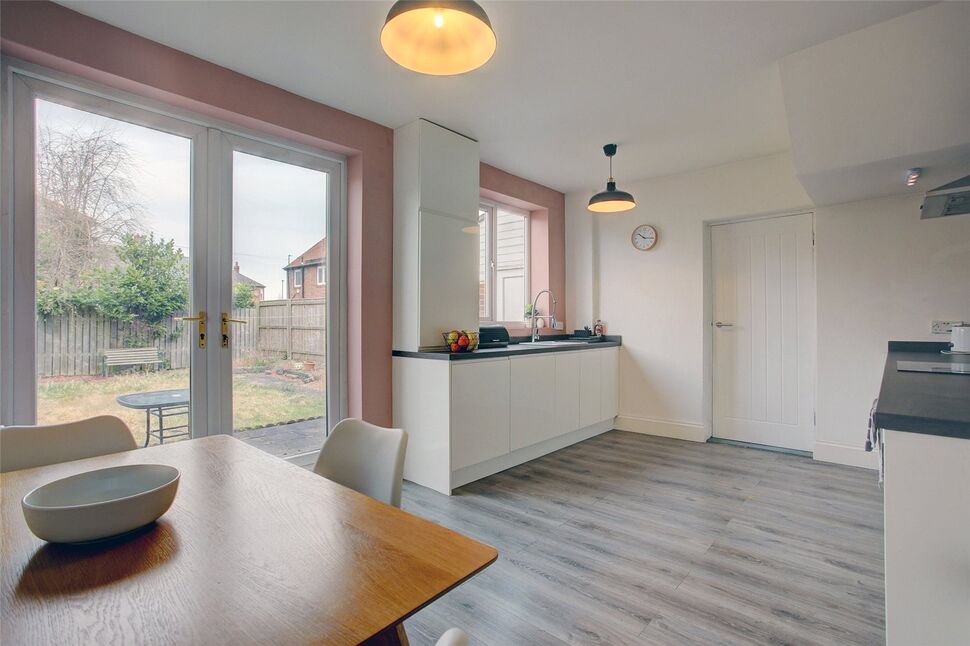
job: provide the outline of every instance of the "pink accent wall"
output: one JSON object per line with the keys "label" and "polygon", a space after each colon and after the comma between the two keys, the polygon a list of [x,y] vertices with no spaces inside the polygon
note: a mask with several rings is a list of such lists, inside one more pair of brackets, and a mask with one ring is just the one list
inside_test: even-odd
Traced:
{"label": "pink accent wall", "polygon": [[350,414],[384,425],[391,424],[391,317],[393,133],[389,128],[291,93],[93,19],[51,2],[4,1],[0,6],[0,51],[9,55],[254,130],[347,155],[348,159],[348,369]]}
{"label": "pink accent wall", "polygon": [[[483,197],[530,211],[530,300],[540,289],[551,288],[557,299],[557,319],[565,321],[565,212],[564,195],[557,191],[514,175],[485,163],[480,163],[480,193]],[[549,313],[550,303],[546,294],[539,300],[539,310],[544,313]],[[520,328],[509,328],[512,335],[523,335],[528,333],[528,326],[524,325]],[[540,331],[545,334],[553,333],[551,329],[545,328]]]}

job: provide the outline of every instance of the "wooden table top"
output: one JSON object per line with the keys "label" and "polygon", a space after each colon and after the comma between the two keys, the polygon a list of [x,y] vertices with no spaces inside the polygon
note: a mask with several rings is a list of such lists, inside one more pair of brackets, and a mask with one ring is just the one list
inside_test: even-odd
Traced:
{"label": "wooden table top", "polygon": [[[356,644],[388,629],[496,560],[497,550],[455,532],[362,495],[224,435],[1,474],[2,526],[0,643],[7,644],[96,642],[100,644],[177,643]],[[19,505],[26,492],[50,481],[92,469],[134,463],[164,463],[181,469],[181,482],[173,507],[153,525],[127,539],[85,546],[49,545],[29,533]]]}

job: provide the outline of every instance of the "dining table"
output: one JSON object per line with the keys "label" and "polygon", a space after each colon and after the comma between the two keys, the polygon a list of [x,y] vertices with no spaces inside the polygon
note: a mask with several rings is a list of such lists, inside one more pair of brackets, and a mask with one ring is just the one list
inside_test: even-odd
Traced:
{"label": "dining table", "polygon": [[[86,643],[109,644],[157,643],[174,644],[407,644],[402,621],[496,561],[497,551],[488,545],[364,495],[223,434],[0,474],[2,607],[0,611],[0,643],[13,645]],[[30,490],[54,480],[91,470],[129,464],[166,464],[180,469],[179,491],[170,509],[155,522],[131,534],[97,543],[73,545],[47,543],[30,533],[21,510],[21,500]]]}

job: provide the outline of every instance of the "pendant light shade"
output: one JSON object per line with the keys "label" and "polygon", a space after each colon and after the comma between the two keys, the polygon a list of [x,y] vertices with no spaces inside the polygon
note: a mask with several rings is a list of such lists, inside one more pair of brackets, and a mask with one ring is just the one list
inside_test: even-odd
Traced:
{"label": "pendant light shade", "polygon": [[598,193],[591,197],[588,204],[588,210],[595,212],[607,213],[627,211],[636,206],[635,200],[630,193],[616,189],[616,184],[612,175],[612,158],[616,153],[617,148],[616,144],[609,144],[604,147],[604,153],[610,160],[610,176],[608,180],[606,190]]}
{"label": "pendant light shade", "polygon": [[381,44],[387,55],[398,64],[410,70],[431,75],[455,75],[473,70],[485,64],[494,54],[497,42],[488,17],[482,7],[472,0],[398,0],[390,9],[381,33]]}

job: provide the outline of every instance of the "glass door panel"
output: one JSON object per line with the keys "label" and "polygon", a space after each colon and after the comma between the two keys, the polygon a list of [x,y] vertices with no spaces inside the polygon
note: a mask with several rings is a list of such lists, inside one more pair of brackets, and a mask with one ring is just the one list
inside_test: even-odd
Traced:
{"label": "glass door panel", "polygon": [[181,320],[193,316],[191,275],[192,139],[39,98],[35,100],[35,249],[37,424],[59,423],[104,414],[116,415],[126,422],[140,445],[174,441],[190,436],[190,375],[194,343],[198,343],[198,323]]}
{"label": "glass door panel", "polygon": [[232,428],[236,437],[279,457],[292,458],[318,451],[327,433],[327,371],[328,239],[329,175],[325,171],[279,160],[294,158],[292,151],[280,149],[278,158],[273,147],[258,145],[260,155],[235,150],[232,155],[232,307],[228,341],[232,354]]}

